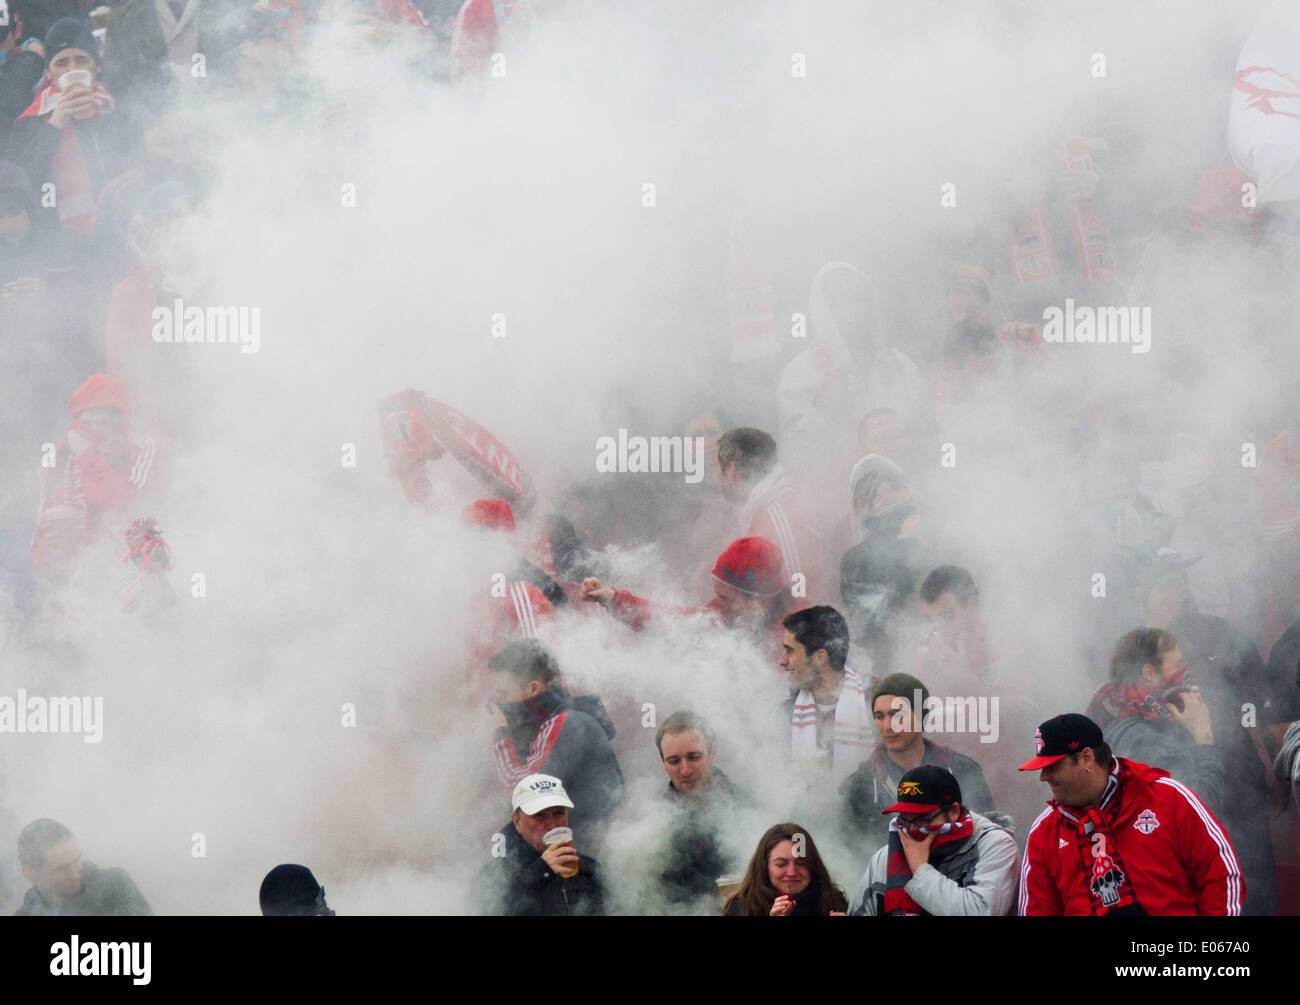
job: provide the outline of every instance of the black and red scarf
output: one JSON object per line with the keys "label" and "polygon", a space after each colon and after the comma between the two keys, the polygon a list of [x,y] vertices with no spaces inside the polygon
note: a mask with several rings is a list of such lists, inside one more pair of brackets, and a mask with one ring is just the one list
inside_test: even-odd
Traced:
{"label": "black and red scarf", "polygon": [[1144,684],[1136,683],[1117,684],[1107,681],[1098,688],[1089,706],[1089,716],[1098,722],[1111,721],[1135,714],[1151,720],[1172,720],[1172,713],[1167,705],[1187,689],[1185,672],[1180,672],[1157,694]]}
{"label": "black and red scarf", "polygon": [[1111,827],[1121,801],[1120,795],[1128,773],[1116,760],[1108,778],[1099,806],[1080,809],[1066,808],[1053,800],[1052,805],[1067,825],[1074,829],[1082,866],[1086,878],[1092,912],[1094,916],[1121,915],[1145,916],[1146,912],[1138,900],[1129,873],[1124,867]]}
{"label": "black and red scarf", "polygon": [[[901,832],[897,817],[890,821],[888,839],[886,889],[884,896],[884,916],[912,916],[929,915],[907,893],[905,887],[913,875],[902,847]],[[969,838],[973,832],[973,821],[969,812],[965,812],[957,821],[929,827],[906,827],[908,835],[919,842],[932,832],[938,835],[929,848],[932,860],[943,846]]]}

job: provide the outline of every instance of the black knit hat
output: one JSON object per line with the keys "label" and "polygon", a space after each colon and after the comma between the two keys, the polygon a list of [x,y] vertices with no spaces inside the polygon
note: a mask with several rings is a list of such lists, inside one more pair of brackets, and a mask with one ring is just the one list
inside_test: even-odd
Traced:
{"label": "black knit hat", "polygon": [[260,907],[264,916],[314,916],[335,914],[325,903],[325,892],[307,867],[294,864],[282,864],[271,870],[262,882],[259,893]]}
{"label": "black knit hat", "polygon": [[50,28],[45,37],[43,44],[46,54],[46,67],[60,51],[71,48],[83,50],[98,62],[100,58],[99,45],[90,29],[83,21],[71,17],[58,20]]}

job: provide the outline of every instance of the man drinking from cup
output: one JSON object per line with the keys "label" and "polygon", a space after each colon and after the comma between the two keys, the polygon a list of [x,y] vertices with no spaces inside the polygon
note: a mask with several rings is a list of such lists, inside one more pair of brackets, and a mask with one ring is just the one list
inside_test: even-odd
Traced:
{"label": "man drinking from cup", "polygon": [[577,852],[568,823],[568,811],[574,807],[558,777],[535,773],[522,779],[513,790],[511,823],[492,836],[487,852],[492,857],[475,878],[470,895],[470,910],[481,915],[536,916],[605,915],[604,893],[595,859]]}
{"label": "man drinking from cup", "polygon": [[20,165],[41,192],[43,205],[53,205],[62,227],[89,234],[92,229],[95,203],[104,186],[129,166],[130,133],[120,116],[113,116],[114,100],[97,80],[99,46],[86,23],[70,17],[54,22],[45,38],[46,70],[35,99],[15,121],[0,158]]}

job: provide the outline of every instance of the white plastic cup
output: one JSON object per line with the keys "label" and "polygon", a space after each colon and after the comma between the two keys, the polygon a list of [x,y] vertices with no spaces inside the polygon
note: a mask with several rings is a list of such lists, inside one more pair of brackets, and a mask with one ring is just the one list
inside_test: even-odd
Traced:
{"label": "white plastic cup", "polygon": [[[543,837],[544,843],[548,848],[559,845],[573,846],[573,831],[567,827],[557,827],[545,833]],[[571,872],[556,872],[564,878],[570,878],[578,874],[579,870],[576,863]]]}

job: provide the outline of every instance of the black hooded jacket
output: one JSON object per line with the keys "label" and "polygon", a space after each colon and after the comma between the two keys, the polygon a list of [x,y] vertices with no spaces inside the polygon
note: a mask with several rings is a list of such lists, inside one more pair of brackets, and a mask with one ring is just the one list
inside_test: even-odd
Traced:
{"label": "black hooded jacket", "polygon": [[595,837],[591,827],[607,819],[623,800],[625,791],[624,779],[610,742],[616,731],[598,695],[570,696],[564,688],[555,685],[523,703],[502,706],[508,726],[496,731],[494,749],[499,776],[511,789],[527,774],[544,773],[559,778],[574,805],[569,817],[580,842]]}

